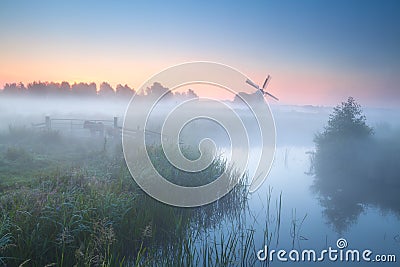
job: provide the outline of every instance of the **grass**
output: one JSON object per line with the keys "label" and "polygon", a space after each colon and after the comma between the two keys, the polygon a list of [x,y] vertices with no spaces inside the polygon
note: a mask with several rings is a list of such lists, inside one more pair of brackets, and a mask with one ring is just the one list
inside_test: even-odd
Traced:
{"label": "grass", "polygon": [[[216,202],[197,208],[177,208],[158,202],[141,191],[131,178],[124,161],[119,140],[105,139],[82,139],[63,136],[55,132],[34,132],[25,128],[18,129],[10,127],[9,132],[0,134],[0,265],[9,266],[206,266],[251,266],[256,262],[256,243],[254,226],[242,223],[246,215],[248,194],[246,181],[242,180],[231,192]],[[182,177],[189,180],[189,175],[178,171],[166,163],[159,146],[150,147],[152,158],[157,166],[174,181]],[[226,164],[223,160],[217,159],[212,165],[194,178],[194,185],[217,177]],[[278,226],[267,236],[272,237],[273,233],[279,232],[280,210],[277,214]],[[281,210],[281,197],[276,206]]]}

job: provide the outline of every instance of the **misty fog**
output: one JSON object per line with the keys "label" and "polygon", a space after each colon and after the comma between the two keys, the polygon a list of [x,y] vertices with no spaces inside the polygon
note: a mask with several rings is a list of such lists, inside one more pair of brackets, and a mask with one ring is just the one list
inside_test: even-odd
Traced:
{"label": "misty fog", "polygon": [[[399,213],[400,202],[397,193],[400,188],[398,176],[398,168],[400,143],[397,138],[400,133],[400,114],[397,110],[373,108],[363,108],[368,123],[374,130],[374,134],[367,140],[357,140],[337,149],[344,151],[339,160],[335,158],[335,152],[331,155],[333,159],[313,170],[315,177],[311,190],[318,198],[324,209],[325,217],[340,231],[345,230],[348,225],[355,222],[360,213],[368,206],[378,207],[384,211]],[[20,97],[1,95],[0,99],[1,133],[7,133],[10,127],[23,127],[37,131],[43,131],[34,125],[43,124],[47,115],[52,119],[67,119],[78,120],[72,124],[70,121],[52,122],[52,130],[57,131],[60,135],[90,138],[94,140],[111,139],[105,133],[104,137],[94,136],[83,125],[86,120],[103,120],[106,127],[113,127],[113,118],[117,117],[118,128],[122,127],[124,116],[130,97],[110,100],[102,98],[70,98],[56,97],[46,98]],[[283,150],[289,153],[292,148],[300,147],[307,151],[315,151],[314,137],[319,132],[323,131],[332,109],[331,107],[301,106],[289,106],[272,103],[271,108],[276,128],[276,142],[278,154]],[[202,118],[187,123],[182,129],[180,139],[183,144],[197,145],[205,137],[213,140],[220,152],[229,149],[229,135],[223,127],[214,121]],[[247,107],[231,101],[224,101],[238,113],[246,128],[252,153],[259,154],[260,132],[256,121]],[[160,140],[160,133],[163,121],[173,107],[182,102],[175,99],[168,99],[152,110],[146,130],[149,131],[148,140]],[[303,167],[303,172],[308,172],[315,158],[310,161],[307,153],[302,156],[307,159]],[[2,143],[3,148],[19,144]],[[117,143],[121,141],[114,136],[112,140]],[[285,154],[285,165],[291,165],[287,160]],[[101,147],[102,141],[97,141]],[[137,112],[141,112],[138,105]],[[82,139],[86,142],[91,139]]]}

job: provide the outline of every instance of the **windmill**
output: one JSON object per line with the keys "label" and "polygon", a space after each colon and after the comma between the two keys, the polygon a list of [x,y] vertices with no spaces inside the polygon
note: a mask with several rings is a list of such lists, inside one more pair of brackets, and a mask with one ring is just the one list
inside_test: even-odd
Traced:
{"label": "windmill", "polygon": [[258,90],[260,90],[263,95],[267,95],[278,101],[279,101],[279,99],[266,91],[266,88],[271,78],[271,77],[269,74],[263,84],[262,88],[261,88],[256,84],[247,78],[246,83],[252,86]]}

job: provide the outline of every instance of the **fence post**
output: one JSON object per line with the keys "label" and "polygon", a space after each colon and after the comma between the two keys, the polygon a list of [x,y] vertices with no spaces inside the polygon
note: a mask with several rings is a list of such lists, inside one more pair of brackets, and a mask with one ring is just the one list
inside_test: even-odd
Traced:
{"label": "fence post", "polygon": [[51,121],[50,116],[45,116],[45,125],[47,130],[51,130]]}
{"label": "fence post", "polygon": [[117,128],[118,126],[118,117],[114,117],[114,128]]}

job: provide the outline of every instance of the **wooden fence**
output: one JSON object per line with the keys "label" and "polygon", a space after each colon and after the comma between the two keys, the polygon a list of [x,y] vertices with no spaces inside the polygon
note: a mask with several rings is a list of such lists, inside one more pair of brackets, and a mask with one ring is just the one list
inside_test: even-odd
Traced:
{"label": "wooden fence", "polygon": [[89,133],[93,136],[94,135],[104,136],[106,134],[110,136],[114,136],[119,135],[122,128],[118,126],[118,117],[113,117],[113,120],[101,119],[88,119],[66,118],[53,118],[49,116],[45,116],[44,122],[33,124],[32,125],[34,128],[44,130],[55,130],[75,132]]}
{"label": "wooden fence", "polygon": [[[64,132],[77,133],[81,133],[82,135],[86,135],[90,132],[90,136],[99,136],[120,137],[122,133],[123,127],[118,125],[118,117],[113,117],[113,120],[101,119],[88,119],[66,118],[53,118],[49,116],[45,116],[44,122],[33,124],[32,122],[32,127],[37,129],[50,131],[51,130],[58,130]],[[165,139],[165,138],[169,139],[169,137],[162,134],[158,132],[147,129],[140,129],[139,126],[135,129],[124,129],[125,134],[127,134],[131,136],[135,136],[139,133],[144,131],[147,136],[151,135],[151,136]]]}

